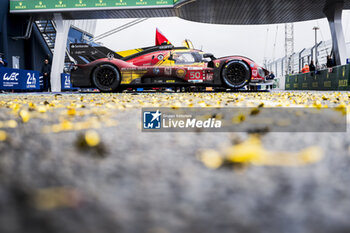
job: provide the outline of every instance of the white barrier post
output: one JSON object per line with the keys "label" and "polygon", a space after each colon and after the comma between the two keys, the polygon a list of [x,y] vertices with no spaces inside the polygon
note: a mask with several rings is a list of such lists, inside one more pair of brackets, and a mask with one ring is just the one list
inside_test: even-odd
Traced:
{"label": "white barrier post", "polygon": [[54,19],[56,26],[56,35],[55,44],[52,62],[51,75],[51,86],[52,92],[60,92],[61,90],[61,73],[63,73],[65,56],[68,34],[70,28],[71,22],[72,21],[67,20],[63,20],[61,14],[56,14],[54,15]]}

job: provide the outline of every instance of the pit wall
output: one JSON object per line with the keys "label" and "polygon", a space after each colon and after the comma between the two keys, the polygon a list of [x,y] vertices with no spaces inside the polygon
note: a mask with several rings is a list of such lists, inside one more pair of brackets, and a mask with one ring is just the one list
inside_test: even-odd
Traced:
{"label": "pit wall", "polygon": [[286,75],[285,86],[285,90],[350,90],[349,82],[350,76],[350,64],[347,65],[334,67],[330,69],[321,70],[316,72],[312,72],[304,74],[290,75]]}

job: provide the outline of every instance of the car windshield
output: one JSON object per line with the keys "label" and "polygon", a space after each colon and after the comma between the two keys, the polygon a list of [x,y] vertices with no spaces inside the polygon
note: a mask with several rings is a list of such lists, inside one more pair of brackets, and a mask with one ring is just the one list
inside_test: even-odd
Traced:
{"label": "car windshield", "polygon": [[197,52],[177,52],[172,55],[172,60],[176,61],[175,62],[175,64],[183,64],[200,63],[206,63],[210,61],[210,59],[208,58],[204,58],[202,53]]}
{"label": "car windshield", "polygon": [[191,54],[193,53],[175,53],[173,56],[173,58],[176,64],[185,64],[194,63],[196,62],[195,57]]}

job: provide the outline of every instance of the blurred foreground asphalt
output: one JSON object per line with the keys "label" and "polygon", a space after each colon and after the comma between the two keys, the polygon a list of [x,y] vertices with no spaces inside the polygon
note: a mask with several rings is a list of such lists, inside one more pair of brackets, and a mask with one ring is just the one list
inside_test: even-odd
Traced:
{"label": "blurred foreground asphalt", "polygon": [[137,233],[175,233],[262,232],[271,233],[318,232],[350,232],[350,133],[265,133],[258,137],[262,145],[251,153],[262,153],[260,147],[267,153],[292,156],[309,147],[316,147],[323,155],[319,160],[295,166],[284,164],[272,166],[257,165],[248,162],[235,166],[225,166],[215,169],[210,168],[198,158],[202,150],[219,151],[247,141],[243,150],[254,148],[247,133],[141,133],[141,107],[156,107],[257,106],[263,103],[265,107],[274,106],[310,106],[317,107],[348,106],[350,93],[344,92],[273,92],[269,93],[120,94],[0,94],[0,233],[107,233],[114,232]]}

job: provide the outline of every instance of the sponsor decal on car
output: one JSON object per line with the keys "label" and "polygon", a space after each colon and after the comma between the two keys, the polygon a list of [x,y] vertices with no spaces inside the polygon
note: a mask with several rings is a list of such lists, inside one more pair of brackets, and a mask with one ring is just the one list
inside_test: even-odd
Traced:
{"label": "sponsor decal on car", "polygon": [[191,71],[189,74],[189,79],[200,79],[202,76],[200,71]]}
{"label": "sponsor decal on car", "polygon": [[220,66],[220,62],[216,62],[218,63],[215,63],[215,66],[218,68]]}
{"label": "sponsor decal on car", "polygon": [[[110,52],[110,53],[107,54],[107,58],[110,60],[114,59],[114,54]],[[93,53],[92,55],[94,55]],[[96,53],[97,53],[97,52],[96,51]]]}
{"label": "sponsor decal on car", "polygon": [[163,54],[159,54],[157,58],[159,60],[163,60],[164,59],[164,55]]}
{"label": "sponsor decal on car", "polygon": [[164,74],[167,75],[171,76],[172,74],[172,68],[170,67],[165,67],[164,70]]}
{"label": "sponsor decal on car", "polygon": [[172,49],[174,46],[172,45],[162,45],[164,46],[159,46],[159,49],[162,50]]}
{"label": "sponsor decal on car", "polygon": [[75,44],[71,45],[71,48],[87,48],[90,46],[87,44],[76,44],[74,45]]}
{"label": "sponsor decal on car", "polygon": [[186,73],[186,70],[181,68],[179,69],[177,69],[176,74],[179,78],[181,78],[185,77]]}
{"label": "sponsor decal on car", "polygon": [[188,82],[195,83],[203,83],[203,80],[188,80]]}
{"label": "sponsor decal on car", "polygon": [[189,67],[186,69],[191,70],[203,70],[203,67]]}
{"label": "sponsor decal on car", "polygon": [[158,68],[154,68],[153,71],[154,74],[157,75],[160,73],[160,69]]}
{"label": "sponsor decal on car", "polygon": [[213,75],[212,73],[208,73],[207,76],[207,78],[205,78],[209,81],[212,81],[214,76]]}
{"label": "sponsor decal on car", "polygon": [[130,68],[123,68],[120,70],[125,71],[147,71],[147,68],[141,67],[130,67],[132,68],[128,67]]}

